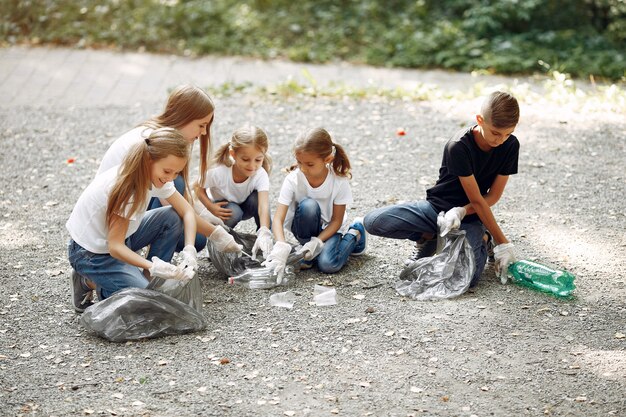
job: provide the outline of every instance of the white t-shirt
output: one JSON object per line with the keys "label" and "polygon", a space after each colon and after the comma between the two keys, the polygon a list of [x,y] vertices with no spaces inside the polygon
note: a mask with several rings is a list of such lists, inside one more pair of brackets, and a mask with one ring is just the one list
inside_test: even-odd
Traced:
{"label": "white t-shirt", "polygon": [[[338,176],[329,168],[328,174],[323,184],[316,188],[311,186],[302,172],[298,168],[288,174],[283,183],[278,200],[278,203],[289,206],[284,225],[287,230],[291,230],[291,227],[297,203],[301,202],[306,197],[314,199],[320,205],[321,213],[322,229],[327,227],[332,218],[333,209],[333,205],[347,205],[353,202],[349,181],[346,177]],[[347,206],[342,225],[338,231],[340,233],[345,233],[348,228]]]}
{"label": "white t-shirt", "polygon": [[253,191],[261,192],[262,191],[269,191],[269,176],[263,167],[259,168],[253,175],[241,183],[236,183],[233,179],[232,166],[230,167],[221,164],[216,167],[208,170],[204,186],[208,195],[213,201],[226,200],[238,204],[243,203]]}
{"label": "white t-shirt", "polygon": [[152,133],[153,129],[145,126],[139,126],[127,132],[114,141],[104,155],[96,175],[99,175],[114,166],[121,165],[124,159],[134,145],[144,140]]}
{"label": "white t-shirt", "polygon": [[[80,196],[67,222],[66,227],[74,241],[84,248],[93,253],[102,254],[109,253],[108,244],[108,227],[106,223],[106,213],[109,195],[117,177],[119,166],[114,166],[100,175],[96,176]],[[140,209],[131,217],[125,238],[136,232],[144,216],[151,197],[166,199],[173,195],[176,190],[173,182],[169,182],[160,188],[152,187]],[[131,210],[132,200],[127,206],[127,210]]]}

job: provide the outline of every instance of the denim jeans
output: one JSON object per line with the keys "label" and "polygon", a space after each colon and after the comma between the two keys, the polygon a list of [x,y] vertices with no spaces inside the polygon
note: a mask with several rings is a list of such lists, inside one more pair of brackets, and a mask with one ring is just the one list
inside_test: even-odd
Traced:
{"label": "denim jeans", "polygon": [[[202,250],[206,245],[207,241],[207,237],[197,232],[194,246],[198,252]],[[174,184],[177,191],[183,196],[185,195],[185,183],[182,176],[178,175],[174,180]],[[150,201],[148,206],[148,210],[162,207],[161,203],[159,199],[153,196]],[[181,252],[185,245],[184,237],[184,233],[180,235],[176,248],[176,252]]]}
{"label": "denim jeans", "polygon": [[[230,219],[224,221],[225,225],[233,229],[240,221],[254,218],[257,229],[260,227],[260,220],[258,212],[258,195],[257,191],[253,191],[246,200],[239,204],[230,202],[223,207],[232,211]],[[219,200],[215,202],[225,201],[223,200]]]}
{"label": "denim jeans", "polygon": [[[333,273],[337,272],[346,264],[350,254],[352,253],[357,243],[356,236],[350,233],[342,234],[336,233],[325,242],[321,252],[315,260],[320,271],[324,273]],[[306,244],[312,237],[316,237],[322,232],[321,223],[321,210],[318,203],[314,199],[306,198],[298,204],[295,211],[291,230],[294,235],[300,244]]]}
{"label": "denim jeans", "polygon": [[[74,270],[89,280],[95,283],[99,299],[105,299],[117,291],[127,287],[144,288],[149,284],[140,268],[117,259],[108,254],[95,254],[85,249],[71,239],[68,246],[69,262]],[[125,243],[131,250],[136,251],[150,245],[148,260],[154,256],[168,262],[172,259],[178,238],[183,230],[183,221],[172,207],[163,207],[146,212],[137,231],[127,238]]]}
{"label": "denim jeans", "polygon": [[[431,234],[436,237],[437,231],[437,212],[428,201],[422,201],[410,202],[379,208],[372,211],[364,217],[364,225],[366,230],[373,235],[398,239],[408,239],[414,241],[420,240],[424,234]],[[474,252],[476,269],[472,279],[471,286],[476,285],[483,271],[487,258],[487,250],[483,237],[486,229],[480,221],[473,222],[462,222],[460,228],[466,231],[466,236]]]}

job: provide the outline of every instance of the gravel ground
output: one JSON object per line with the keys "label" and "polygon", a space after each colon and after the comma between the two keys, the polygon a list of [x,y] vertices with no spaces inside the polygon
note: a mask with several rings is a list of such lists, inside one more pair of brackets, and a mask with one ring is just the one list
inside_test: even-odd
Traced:
{"label": "gravel ground", "polygon": [[[522,256],[567,269],[577,276],[574,300],[561,300],[514,285],[501,286],[489,265],[478,287],[455,300],[418,302],[401,298],[392,287],[412,246],[407,242],[371,237],[367,255],[352,259],[340,273],[326,276],[314,270],[301,272],[291,289],[298,295],[293,310],[269,306],[269,295],[280,290],[254,291],[229,287],[205,258],[200,267],[208,326],[205,332],[133,343],[113,344],[86,333],[69,304],[69,267],[66,257],[67,234],[64,225],[77,198],[93,176],[110,141],[161,108],[162,102],[147,106],[92,108],[0,108],[1,153],[0,288],[0,415],[235,416],[423,416],[589,416],[626,415],[626,246],[624,213],[626,124],[623,114],[581,112],[550,104],[522,105],[522,122],[516,132],[522,143],[518,175],[513,176],[495,213]],[[348,150],[354,167],[352,216],[401,200],[421,199],[436,176],[447,135],[469,122],[479,102],[409,102],[378,100],[282,99],[248,96],[217,99],[216,141],[225,140],[233,129],[249,121],[267,129],[276,168],[290,164],[290,144],[299,130],[316,125],[325,126]],[[336,287],[339,304],[322,308],[311,304],[314,285],[320,283]],[[272,174],[272,195],[276,196],[284,174],[277,169]],[[407,136],[395,136],[399,126],[407,130]]]}

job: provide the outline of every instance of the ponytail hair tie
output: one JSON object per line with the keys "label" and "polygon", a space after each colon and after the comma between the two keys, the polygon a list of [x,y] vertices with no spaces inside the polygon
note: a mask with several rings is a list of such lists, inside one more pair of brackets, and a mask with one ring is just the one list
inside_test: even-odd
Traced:
{"label": "ponytail hair tie", "polygon": [[150,146],[150,139],[148,138],[146,138],[144,139],[147,146]]}
{"label": "ponytail hair tie", "polygon": [[334,156],[336,153],[336,147],[334,143],[333,142],[331,150],[331,154]]}

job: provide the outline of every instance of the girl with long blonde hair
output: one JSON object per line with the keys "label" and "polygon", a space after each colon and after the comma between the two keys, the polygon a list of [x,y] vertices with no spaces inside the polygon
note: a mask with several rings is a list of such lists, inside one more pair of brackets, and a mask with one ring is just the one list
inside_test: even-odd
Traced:
{"label": "girl with long blonde hair", "polygon": [[[190,147],[180,132],[171,128],[161,128],[155,130],[146,138],[131,148],[121,164],[110,168],[96,177],[83,192],[77,202],[66,225],[71,237],[68,249],[70,263],[73,269],[71,281],[73,306],[77,312],[81,312],[92,303],[90,299],[93,288],[97,291],[99,299],[105,299],[117,291],[129,287],[146,288],[149,278],[154,276],[170,279],[190,279],[197,268],[197,254],[193,244],[196,233],[196,215],[191,205],[175,188],[173,181],[179,175],[186,181]],[[223,228],[217,228],[209,238],[216,241],[218,249],[236,251],[241,249]],[[183,262],[177,266],[170,263],[180,235],[184,235]],[[168,206],[147,211],[147,206],[152,197],[161,198],[169,202]],[[140,256],[136,251],[147,246],[149,250],[147,258]]]}
{"label": "girl with long blonde hair", "polygon": [[[186,142],[191,146],[197,139],[200,144],[200,181],[204,182],[204,177],[209,165],[211,143],[210,136],[211,126],[213,122],[215,106],[209,95],[202,89],[194,85],[186,84],[177,87],[171,92],[162,113],[143,122],[138,126],[119,137],[109,148],[103,157],[97,175],[102,173],[112,167],[121,164],[124,158],[128,154],[132,147],[146,138],[156,129],[167,127],[179,130]],[[174,184],[178,192],[190,200],[190,194],[186,193],[190,185],[185,177],[179,176],[174,179]],[[195,246],[199,252],[206,244],[206,238],[203,233],[198,233],[196,237]],[[168,204],[163,200],[155,198],[150,201],[148,209],[153,209]],[[198,220],[199,231],[210,232],[212,228]],[[184,238],[181,234],[176,250],[180,251],[184,245]]]}

